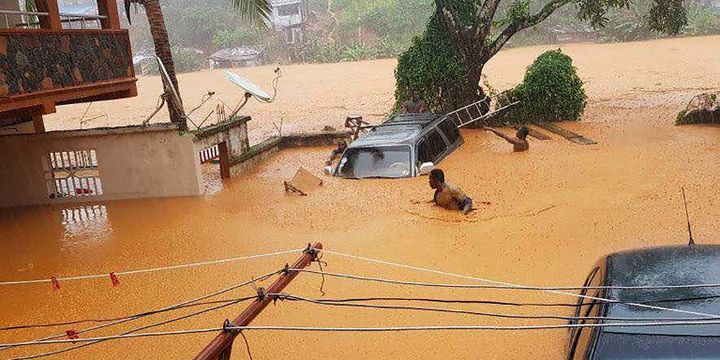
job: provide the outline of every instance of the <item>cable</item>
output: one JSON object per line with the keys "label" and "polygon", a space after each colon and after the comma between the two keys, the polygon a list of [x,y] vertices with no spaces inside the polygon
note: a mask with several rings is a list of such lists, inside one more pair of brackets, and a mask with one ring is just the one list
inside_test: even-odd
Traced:
{"label": "cable", "polygon": [[[495,305],[502,306],[522,307],[526,306],[531,307],[570,307],[574,308],[594,305],[591,303],[546,303],[524,302],[512,302],[488,300],[471,300],[449,299],[429,298],[407,297],[366,297],[362,298],[330,299],[316,299],[319,301],[336,302],[340,303],[345,302],[357,302],[388,301],[414,301],[419,302],[442,303],[477,304]],[[714,299],[720,298],[720,295],[713,296],[691,297],[686,298],[664,299],[650,301],[642,303],[654,303],[686,301]]]}
{"label": "cable", "polygon": [[179,306],[167,309],[154,310],[122,317],[99,319],[85,319],[65,322],[43,323],[37,324],[17,325],[0,327],[0,331],[20,330],[24,329],[56,327],[61,326],[75,325],[85,323],[103,323],[131,318],[141,316],[146,316],[186,308],[218,304],[227,303],[242,299],[246,300],[256,297],[250,297],[246,298],[239,298],[218,300],[201,302]]}
{"label": "cable", "polygon": [[[129,275],[187,268],[208,265],[212,265],[230,262],[268,257],[300,252],[306,249],[294,249],[292,250],[288,250],[269,253],[241,256],[230,258],[183,264],[144,269],[114,272],[115,276]],[[66,281],[92,279],[103,278],[107,278],[109,273],[103,273],[105,274],[82,275],[78,276],[58,277],[55,279],[58,281]],[[36,279],[34,280],[29,280],[7,281],[0,282],[0,286],[7,285],[36,284],[34,283],[47,283],[52,281],[52,279]]]}
{"label": "cable", "polygon": [[[289,294],[281,293],[275,294],[271,293],[267,296],[273,296],[280,300],[299,301],[325,306],[352,307],[393,310],[402,310],[421,311],[470,315],[489,317],[517,319],[544,319],[570,321],[585,321],[589,320],[598,321],[602,320],[619,321],[699,321],[704,318],[652,318],[630,317],[610,317],[570,316],[544,315],[525,315],[485,312],[481,312],[458,309],[429,307],[409,306],[383,305],[350,303],[346,302],[336,302],[324,300],[311,299]],[[720,320],[720,316],[714,318]]]}
{"label": "cable", "polygon": [[[602,328],[619,327],[623,328],[638,327],[694,326],[701,325],[720,325],[720,320],[702,320],[700,321],[646,322],[624,323],[595,323],[513,326],[472,325],[430,326],[371,327],[318,327],[296,326],[237,326],[213,328],[204,328],[159,332],[137,333],[88,338],[53,340],[48,340],[41,343],[32,342],[5,344],[0,344],[0,346],[15,346],[40,345],[85,342],[96,342],[109,340],[135,338],[205,333],[227,330],[240,331],[297,331],[320,332],[386,332],[421,331],[468,330],[503,331],[545,330],[584,328]],[[26,357],[12,360],[30,359]],[[714,337],[720,337],[720,335],[711,335]]]}
{"label": "cable", "polygon": [[[413,270],[472,280],[499,285],[513,286],[522,287],[522,285],[506,282],[487,279],[443,271],[424,268],[416,266],[403,264],[360,256],[353,255],[335,251],[322,249],[316,249],[316,250],[349,258],[398,267]],[[623,304],[633,306],[657,310],[668,311],[711,318],[715,318],[717,315],[663,307],[632,302],[623,302]],[[586,295],[554,290],[539,290],[545,292],[563,295],[609,303],[616,303],[619,301],[610,299]]]}
{"label": "cable", "polygon": [[[181,316],[160,322],[151,324],[126,331],[116,337],[121,338],[127,336],[139,331],[159,326],[178,321],[230,306],[245,300],[239,299],[241,300],[234,301],[230,303],[220,305]],[[10,360],[24,360],[35,359],[48,356],[55,355],[75,350],[105,341],[110,339],[95,338],[95,340],[81,343],[81,344],[49,352],[31,355],[29,356],[14,358]],[[250,297],[247,299],[253,299],[258,297],[256,296]],[[53,342],[58,340],[49,340]],[[79,339],[71,339],[75,341]]]}
{"label": "cable", "polygon": [[[170,309],[175,307],[182,306],[204,300],[236,289],[252,283],[255,281],[261,281],[282,272],[284,270],[279,270],[264,275],[257,279],[251,280],[223,289],[189,300],[160,309],[161,310]],[[91,327],[77,331],[76,334],[81,334],[87,332],[104,328],[140,318],[144,317],[149,315],[139,315],[139,316],[123,319]],[[62,338],[68,336],[64,333],[56,335],[38,339],[29,342],[37,342]],[[8,346],[0,345],[0,351],[10,348],[13,346]]]}
{"label": "cable", "polygon": [[655,286],[577,286],[555,287],[514,286],[500,285],[482,285],[460,284],[437,283],[406,281],[362,276],[347,274],[326,272],[309,269],[290,269],[294,271],[305,272],[334,277],[376,282],[427,287],[456,288],[481,289],[521,290],[545,291],[546,290],[588,290],[592,289],[601,290],[653,290],[683,288],[691,288],[720,287],[720,284],[706,284]]}

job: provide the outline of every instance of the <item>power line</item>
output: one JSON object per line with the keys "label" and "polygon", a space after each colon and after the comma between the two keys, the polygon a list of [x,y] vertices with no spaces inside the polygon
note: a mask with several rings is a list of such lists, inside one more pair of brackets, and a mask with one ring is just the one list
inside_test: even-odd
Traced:
{"label": "power line", "polygon": [[[419,331],[475,330],[488,331],[513,331],[536,330],[549,330],[583,328],[604,328],[619,327],[623,328],[640,327],[664,327],[710,325],[720,325],[720,320],[701,320],[697,321],[642,322],[612,323],[557,324],[547,325],[501,326],[488,325],[414,326],[382,327],[320,327],[298,326],[243,326],[237,327],[233,326],[179,330],[174,331],[139,333],[134,333],[88,338],[47,340],[40,342],[27,342],[7,344],[0,344],[4,346],[18,346],[41,345],[86,342],[97,342],[110,340],[177,335],[194,334],[221,331],[294,331],[317,332],[396,332]],[[710,337],[720,337],[720,335],[704,335]],[[29,357],[16,359],[29,359]]]}
{"label": "power line", "polygon": [[[460,309],[430,307],[414,306],[382,305],[362,303],[338,302],[322,299],[312,299],[284,293],[266,295],[273,296],[280,300],[297,301],[327,306],[365,308],[391,310],[402,310],[449,313],[487,317],[518,319],[542,319],[572,321],[585,321],[589,320],[596,321],[606,320],[615,321],[697,321],[703,320],[703,318],[660,318],[654,317],[650,318],[634,317],[618,317],[564,316],[543,314],[541,315],[530,315],[482,312]],[[720,316],[714,318],[720,320]]]}
{"label": "power line", "polygon": [[[295,249],[268,253],[258,254],[221,259],[198,262],[181,264],[159,267],[144,269],[113,272],[116,276],[140,274],[145,273],[181,269],[208,265],[212,265],[230,262],[262,258],[300,252],[305,249]],[[56,277],[56,281],[68,281],[107,278],[110,273],[98,274],[60,277]],[[52,282],[52,279],[36,279],[32,280],[27,280],[5,281],[0,282],[0,286],[11,285],[18,285],[44,283]]]}
{"label": "power line", "polygon": [[[223,289],[189,300],[176,304],[168,306],[158,310],[157,311],[172,309],[176,307],[190,304],[210,298],[236,289],[248,285],[257,281],[261,281],[266,279],[283,271],[284,270],[278,270],[261,276],[259,278],[248,281]],[[138,319],[150,315],[141,314],[136,316],[130,317],[91,327],[77,331],[76,334],[80,334],[91,331],[100,329]],[[63,333],[30,341],[31,342],[35,342],[58,339],[66,337],[67,333]],[[14,347],[10,346],[0,345],[0,351]]]}
{"label": "power line", "polygon": [[[347,302],[362,302],[385,301],[412,301],[419,302],[442,303],[473,304],[479,304],[518,307],[570,307],[574,308],[595,305],[592,303],[561,303],[529,302],[513,302],[489,300],[473,300],[451,299],[416,297],[381,297],[344,298],[346,299],[315,299],[321,302],[336,302],[340,303]],[[681,302],[714,299],[720,298],[720,295],[713,295],[711,296],[705,296],[681,298],[661,299],[644,302],[642,303],[650,303]],[[617,303],[622,304],[622,302]]]}
{"label": "power line", "polygon": [[[488,283],[509,286],[521,287],[525,286],[508,282],[487,279],[426,268],[365,257],[329,250],[322,250],[326,253],[334,254],[339,256],[381,264],[413,270],[466,279]],[[675,312],[691,315],[702,316],[708,318],[716,318],[717,315],[672,308],[663,307],[632,302],[622,302],[626,305],[639,307],[656,310]],[[555,290],[538,290],[544,292],[563,295],[609,303],[617,303],[619,301],[600,297]]]}
{"label": "power line", "polygon": [[544,291],[547,290],[659,290],[683,288],[708,288],[720,287],[720,284],[702,284],[680,285],[646,286],[575,286],[553,287],[521,286],[495,285],[454,284],[442,283],[420,282],[371,277],[347,274],[326,272],[309,269],[290,269],[293,271],[304,272],[334,277],[394,284],[430,287],[453,288],[480,289],[520,290]]}
{"label": "power line", "polygon": [[252,299],[256,297],[249,297],[245,298],[239,298],[218,300],[201,302],[179,306],[171,308],[149,311],[126,316],[121,317],[98,319],[85,319],[63,322],[57,322],[8,326],[0,327],[0,331],[6,331],[27,329],[36,328],[45,328],[62,326],[75,325],[85,323],[103,323],[138,317],[151,315],[186,308],[218,304],[228,303],[242,299]]}
{"label": "power line", "polygon": [[[252,297],[249,297],[245,299],[239,299],[235,301],[194,312],[189,314],[177,317],[167,320],[143,326],[124,332],[119,335],[116,335],[117,338],[123,338],[130,335],[133,335],[135,332],[155,327],[182,320],[209,312],[227,307],[241,302],[247,300],[256,298],[256,296]],[[11,360],[29,360],[63,353],[76,350],[105,341],[110,340],[111,339],[94,338],[94,340],[81,343],[81,344],[54,351],[27,356],[10,359]],[[74,341],[79,339],[70,339]],[[50,341],[58,341],[56,340],[47,340]]]}

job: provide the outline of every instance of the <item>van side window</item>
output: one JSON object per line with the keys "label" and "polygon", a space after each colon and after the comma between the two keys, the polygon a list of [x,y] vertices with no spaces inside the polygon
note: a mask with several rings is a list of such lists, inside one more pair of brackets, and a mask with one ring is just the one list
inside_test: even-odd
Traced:
{"label": "van side window", "polygon": [[423,138],[418,146],[418,163],[431,162],[435,163],[446,150],[447,148],[445,141],[437,130],[433,129]]}
{"label": "van side window", "polygon": [[446,119],[437,125],[442,131],[450,143],[453,144],[459,139],[460,135],[459,129],[457,128],[453,122],[448,119]]}

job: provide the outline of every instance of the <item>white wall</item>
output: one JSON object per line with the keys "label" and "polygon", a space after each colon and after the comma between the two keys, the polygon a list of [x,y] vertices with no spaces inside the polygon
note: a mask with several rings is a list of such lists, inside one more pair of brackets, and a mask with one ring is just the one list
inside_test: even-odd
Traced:
{"label": "white wall", "polygon": [[[156,124],[143,129],[138,127],[49,132],[38,134],[8,135],[0,136],[0,207],[54,203],[157,197],[199,195],[201,191],[201,172],[198,156],[194,149],[192,136],[180,136],[175,126]],[[87,197],[49,198],[46,177],[48,173],[44,161],[49,152],[88,150],[96,150],[104,195]]]}

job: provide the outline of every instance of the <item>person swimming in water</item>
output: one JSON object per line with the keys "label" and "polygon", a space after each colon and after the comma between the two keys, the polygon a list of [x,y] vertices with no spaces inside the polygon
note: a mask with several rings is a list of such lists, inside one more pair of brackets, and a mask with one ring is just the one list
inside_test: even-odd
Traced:
{"label": "person swimming in water", "polygon": [[527,137],[529,133],[529,129],[525,126],[519,128],[516,134],[516,137],[512,137],[492,128],[485,126],[484,129],[492,132],[498,136],[504,139],[513,145],[513,152],[523,152],[529,150],[529,142],[527,141]]}
{"label": "person swimming in water", "polygon": [[449,210],[459,210],[463,212],[463,214],[468,214],[472,209],[472,199],[466,195],[466,193],[451,184],[445,182],[444,172],[440,169],[433,169],[429,175],[429,184],[431,188],[435,190],[433,201],[435,204]]}

